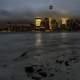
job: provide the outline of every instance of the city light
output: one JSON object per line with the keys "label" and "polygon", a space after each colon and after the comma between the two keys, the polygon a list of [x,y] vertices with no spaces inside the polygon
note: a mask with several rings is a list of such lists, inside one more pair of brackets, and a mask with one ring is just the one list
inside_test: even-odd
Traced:
{"label": "city light", "polygon": [[41,21],[43,21],[39,18],[36,18],[35,21],[36,26],[40,26],[41,25]]}
{"label": "city light", "polygon": [[51,25],[52,18],[50,17],[49,17],[49,27],[51,31],[52,27],[52,23]]}
{"label": "city light", "polygon": [[62,22],[62,24],[65,24],[66,26],[68,18],[63,18],[65,17],[61,18]]}

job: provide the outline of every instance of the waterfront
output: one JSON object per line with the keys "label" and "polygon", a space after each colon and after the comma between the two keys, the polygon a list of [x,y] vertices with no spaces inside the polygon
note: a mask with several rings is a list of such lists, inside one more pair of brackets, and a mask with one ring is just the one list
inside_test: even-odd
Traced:
{"label": "waterfront", "polygon": [[[80,70],[79,72],[80,62],[80,33],[76,32],[71,32],[73,33],[0,33],[0,80],[37,80],[35,79],[37,78],[33,79],[31,75],[36,76],[40,77],[39,78],[38,80],[79,80],[80,76]],[[46,68],[43,68],[47,75],[47,77],[43,77],[36,72],[32,73],[31,72],[29,77],[26,75],[28,74],[26,70],[25,72],[25,68],[28,66],[32,66],[33,65],[37,65],[39,69],[41,64],[43,66]],[[54,75],[50,77],[50,74],[52,74]]]}
{"label": "waterfront", "polygon": [[76,31],[80,31],[80,19],[78,16],[77,18],[73,17],[74,18],[61,16],[57,17],[58,16],[54,17],[44,17],[46,18],[42,17],[36,17],[29,21],[30,20],[18,20],[4,21],[0,21],[0,32],[69,32]]}

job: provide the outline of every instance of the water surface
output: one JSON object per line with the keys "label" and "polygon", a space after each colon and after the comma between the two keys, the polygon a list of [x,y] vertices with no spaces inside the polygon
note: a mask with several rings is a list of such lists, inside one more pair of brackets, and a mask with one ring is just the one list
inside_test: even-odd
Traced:
{"label": "water surface", "polygon": [[[0,80],[37,80],[35,79],[44,80],[79,80],[79,76],[80,72],[79,70],[80,64],[79,66],[80,60],[80,33],[0,33]],[[28,73],[25,70],[26,67],[34,67],[31,65],[35,65],[39,68],[37,69],[42,69],[47,74],[46,77],[42,76],[36,72],[37,70],[33,73],[30,73],[30,77],[28,77]],[[32,78],[36,76],[39,76],[36,78]],[[41,64],[44,67],[40,67]],[[54,76],[49,76],[52,74]]]}

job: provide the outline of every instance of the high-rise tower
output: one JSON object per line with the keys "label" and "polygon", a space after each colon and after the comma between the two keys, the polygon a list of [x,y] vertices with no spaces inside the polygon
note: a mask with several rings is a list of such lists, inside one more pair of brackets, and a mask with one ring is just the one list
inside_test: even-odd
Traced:
{"label": "high-rise tower", "polygon": [[49,20],[49,29],[52,30],[52,17],[53,5],[53,0],[50,0],[49,3],[49,9],[50,13]]}

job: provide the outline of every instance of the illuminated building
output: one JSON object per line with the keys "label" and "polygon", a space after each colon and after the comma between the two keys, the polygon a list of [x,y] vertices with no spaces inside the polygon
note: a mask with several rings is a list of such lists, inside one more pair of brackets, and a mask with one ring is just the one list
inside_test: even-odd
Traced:
{"label": "illuminated building", "polygon": [[60,30],[63,31],[67,31],[68,29],[67,22],[69,19],[69,17],[67,17],[61,16],[60,19]]}
{"label": "illuminated building", "polygon": [[43,25],[45,28],[45,30],[49,30],[49,20],[50,19],[46,18],[44,20],[44,25]]}
{"label": "illuminated building", "polygon": [[61,18],[62,24],[65,24],[66,26],[68,18],[63,17]]}
{"label": "illuminated building", "polygon": [[52,24],[52,19],[53,18],[49,17],[49,29],[52,30],[52,25],[51,22]]}
{"label": "illuminated building", "polygon": [[38,17],[36,19],[35,17],[35,22],[36,30],[39,30],[41,26],[42,18]]}

